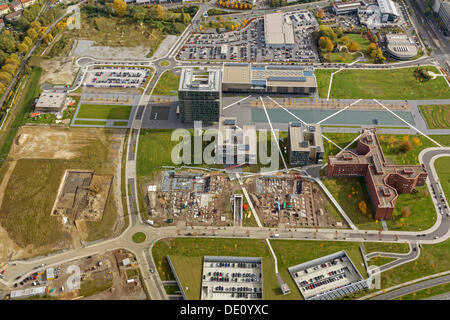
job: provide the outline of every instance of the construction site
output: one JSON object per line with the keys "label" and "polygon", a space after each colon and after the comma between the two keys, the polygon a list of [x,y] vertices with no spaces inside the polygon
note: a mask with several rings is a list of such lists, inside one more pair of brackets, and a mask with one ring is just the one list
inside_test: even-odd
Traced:
{"label": "construction site", "polygon": [[110,192],[113,179],[113,175],[99,175],[90,170],[66,170],[62,180],[54,206],[52,210],[51,215],[63,217],[64,220],[68,219],[71,222],[78,220],[98,221],[102,219],[103,215]]}
{"label": "construction site", "polygon": [[171,170],[162,172],[159,177],[156,184],[151,184],[146,186],[147,193],[146,200],[149,213],[149,217],[155,226],[165,225],[183,221],[186,225],[223,226],[231,225],[233,221],[231,204],[233,192],[239,189],[240,186],[232,184],[228,178],[224,174],[213,172],[205,174],[199,171],[195,172],[187,171],[180,172]]}
{"label": "construction site", "polygon": [[319,227],[348,228],[347,224],[336,214],[332,214],[331,210],[336,211],[323,192],[320,188],[318,184],[309,179],[306,179],[296,174],[291,174],[269,175],[250,178],[245,182],[256,211],[264,225],[268,227],[278,227],[283,224],[286,227]]}

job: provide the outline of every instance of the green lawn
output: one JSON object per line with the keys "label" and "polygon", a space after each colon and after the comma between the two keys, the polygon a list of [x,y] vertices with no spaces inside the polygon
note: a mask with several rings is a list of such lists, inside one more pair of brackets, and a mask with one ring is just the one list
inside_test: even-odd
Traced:
{"label": "green lawn", "polygon": [[55,123],[56,119],[56,115],[52,114],[42,114],[40,115],[32,118],[30,117],[27,121],[27,123],[38,123],[47,124],[51,124]]}
{"label": "green lawn", "polygon": [[80,120],[76,120],[75,119],[74,124],[85,125],[89,125],[96,126],[98,125],[102,126],[106,126],[107,121],[96,121]]}
{"label": "green lawn", "polygon": [[128,122],[126,121],[116,121],[112,124],[115,126],[127,126],[128,124]]}
{"label": "green lawn", "polygon": [[88,297],[104,291],[112,287],[113,282],[111,281],[113,280],[101,279],[98,279],[94,280],[86,280],[82,282],[81,283],[80,288],[79,295],[84,297]]}
{"label": "green lawn", "polygon": [[370,265],[368,266],[378,266],[378,267],[382,266],[386,264],[394,261],[398,259],[394,258],[393,258],[378,256],[375,257],[369,260],[368,264]]}
{"label": "green lawn", "polygon": [[135,233],[132,237],[133,242],[137,243],[141,243],[145,241],[146,240],[146,236],[145,234],[141,232],[136,232],[138,233]]}
{"label": "green lawn", "polygon": [[274,270],[274,261],[264,240],[248,239],[223,239],[177,238],[175,239],[164,239],[155,243],[152,253],[157,268],[162,280],[172,280],[173,276],[168,265],[166,257],[169,254],[178,276],[185,290],[188,299],[200,299],[201,278],[202,270],[202,258],[206,255],[229,256],[242,256],[261,257],[263,262],[263,298],[278,300],[297,300],[302,298],[287,269],[287,268],[300,263],[345,249],[363,277],[367,277],[359,249],[359,243],[304,241],[282,240],[270,240],[277,257],[279,271],[283,279],[290,287],[291,293],[287,295],[282,295]]}
{"label": "green lawn", "polygon": [[160,63],[161,66],[169,66],[170,65],[170,61],[166,60],[162,61]]}
{"label": "green lawn", "polygon": [[77,118],[102,119],[111,119],[128,120],[131,110],[132,106],[114,105],[106,105],[86,104],[82,104],[77,114]]}
{"label": "green lawn", "polygon": [[[450,89],[445,80],[441,77],[421,83],[415,77],[413,73],[415,68],[414,67],[389,70],[364,70],[346,69],[334,75],[330,97],[336,99],[340,98],[357,99],[386,99],[403,100],[438,99],[446,99],[450,98]],[[317,79],[319,94],[319,98],[327,98],[328,86],[331,73],[336,70],[321,70],[319,69],[315,72]],[[434,67],[425,67],[436,73],[440,72]]]}
{"label": "green lawn", "polygon": [[386,271],[381,274],[381,282],[382,288],[386,288],[405,282],[441,272],[450,270],[450,261],[449,257],[450,249],[450,240],[445,240],[447,241],[438,244],[430,245],[422,245],[420,257],[414,261],[407,263]]}
{"label": "green lawn", "polygon": [[164,288],[166,292],[166,294],[171,295],[175,294],[179,294],[180,292],[180,290],[178,286],[176,285],[167,285],[169,286],[164,286]]}
{"label": "green lawn", "polygon": [[417,291],[410,294],[405,295],[395,299],[393,300],[420,300],[428,298],[445,293],[450,292],[450,283],[446,283],[444,284],[438,285],[433,287]]}
{"label": "green lawn", "polygon": [[419,105],[420,111],[426,122],[429,129],[450,129],[450,105]]}
{"label": "green lawn", "polygon": [[[342,148],[346,147],[349,143],[353,141],[359,134],[355,133],[323,133],[323,135]],[[329,156],[338,154],[341,149],[338,148],[324,137],[323,142],[325,151],[324,154],[323,163],[327,162]],[[353,148],[357,145],[357,141],[349,147]]]}
{"label": "green lawn", "polygon": [[437,173],[439,177],[440,183],[443,189],[443,191],[447,199],[450,199],[450,157],[442,157],[435,160],[434,165]]}
{"label": "green lawn", "polygon": [[153,92],[153,95],[172,96],[176,96],[178,95],[178,91],[180,76],[170,71],[165,71],[161,76]]}
{"label": "green lawn", "polygon": [[410,249],[408,244],[404,243],[387,243],[369,242],[365,242],[364,244],[366,253],[377,252],[385,252],[404,253],[408,253]]}

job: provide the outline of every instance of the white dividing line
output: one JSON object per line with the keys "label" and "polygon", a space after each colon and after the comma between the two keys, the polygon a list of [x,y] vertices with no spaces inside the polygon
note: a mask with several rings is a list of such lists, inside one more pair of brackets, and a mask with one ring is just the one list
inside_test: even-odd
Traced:
{"label": "white dividing line", "polygon": [[345,111],[347,109],[353,105],[357,103],[363,99],[359,99],[355,101],[349,105],[342,109],[338,111],[337,112],[330,115],[316,123],[319,124],[331,118],[332,117],[333,117],[341,112]]}
{"label": "white dividing line", "polygon": [[342,149],[345,150],[349,147],[356,141],[360,138],[361,134],[360,134],[346,146]]}
{"label": "white dividing line", "polygon": [[285,111],[290,114],[290,115],[294,117],[302,123],[306,125],[306,123],[301,119],[287,109],[279,104],[279,103],[274,100],[269,96],[266,97],[268,98],[273,102],[280,107]]}
{"label": "white dividing line", "polygon": [[[344,67],[332,73],[330,79],[329,87],[328,91],[327,100],[328,101],[330,96],[331,90],[331,88],[333,80],[334,75],[341,71],[345,69]],[[349,64],[350,65],[356,64],[355,63],[359,60],[355,60],[355,61]]]}
{"label": "white dividing line", "polygon": [[262,103],[263,107],[265,113],[270,127],[275,141],[282,159],[285,168],[287,171],[287,166],[283,155],[280,147],[279,144],[278,138],[276,136],[272,125],[266,109],[265,105],[261,96],[260,95],[260,99]]}
{"label": "white dividing line", "polygon": [[272,255],[274,259],[275,270],[275,274],[278,274],[278,271],[277,258],[275,254],[268,238],[266,238],[266,241]]}
{"label": "white dividing line", "polygon": [[[294,114],[287,109],[282,106],[271,98],[269,97],[267,97],[271,100],[295,118],[301,122],[306,125],[306,123],[304,121]],[[324,135],[322,133],[321,136],[327,140],[335,146],[341,150],[342,150],[342,148],[331,140]]]}
{"label": "white dividing line", "polygon": [[237,104],[251,97],[251,95],[248,96],[233,103],[223,108],[222,110],[224,110]]}
{"label": "white dividing line", "polygon": [[437,145],[441,148],[445,148],[443,146],[431,138],[409,123],[396,114],[388,108],[382,104],[382,103],[375,99],[372,99],[392,114],[410,127],[418,132]]}

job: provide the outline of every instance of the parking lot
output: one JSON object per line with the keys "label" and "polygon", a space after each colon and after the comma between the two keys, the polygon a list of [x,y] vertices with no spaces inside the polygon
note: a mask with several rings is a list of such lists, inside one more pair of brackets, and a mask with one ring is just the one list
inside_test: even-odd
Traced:
{"label": "parking lot", "polygon": [[299,265],[289,268],[290,273],[303,296],[306,299],[314,297],[320,294],[329,292],[333,290],[339,289],[348,285],[362,280],[362,278],[345,252],[335,254],[321,258]]}
{"label": "parking lot", "polygon": [[204,256],[201,295],[201,300],[221,300],[225,299],[230,300],[257,300],[262,299],[262,263],[260,258],[238,257],[218,257]]}
{"label": "parking lot", "polygon": [[138,88],[143,87],[147,79],[150,75],[150,70],[136,67],[95,67],[89,70],[88,69],[83,86],[87,87],[104,88]]}
{"label": "parking lot", "polygon": [[318,25],[313,15],[308,12],[298,12],[292,12],[284,14],[284,19],[291,24],[294,30],[295,40],[295,44],[294,48],[270,48],[265,44],[264,25],[264,19],[260,18],[253,20],[243,29],[236,31],[221,33],[192,33],[178,54],[177,59],[184,60],[200,60],[253,61],[259,62],[268,61],[276,61],[313,63],[319,61],[315,45],[311,35]]}

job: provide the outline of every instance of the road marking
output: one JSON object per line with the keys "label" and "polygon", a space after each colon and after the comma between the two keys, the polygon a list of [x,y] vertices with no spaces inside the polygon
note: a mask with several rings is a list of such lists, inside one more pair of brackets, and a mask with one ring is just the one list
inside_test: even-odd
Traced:
{"label": "road marking", "polygon": [[341,112],[345,111],[345,110],[362,100],[363,99],[359,99],[355,101],[349,105],[342,109],[336,112],[317,122],[317,124],[320,124],[325,121],[331,118],[332,117],[333,117]]}
{"label": "road marking", "polygon": [[224,110],[237,104],[251,97],[253,95],[250,95],[233,103],[223,108],[222,110]]}

